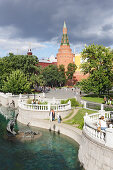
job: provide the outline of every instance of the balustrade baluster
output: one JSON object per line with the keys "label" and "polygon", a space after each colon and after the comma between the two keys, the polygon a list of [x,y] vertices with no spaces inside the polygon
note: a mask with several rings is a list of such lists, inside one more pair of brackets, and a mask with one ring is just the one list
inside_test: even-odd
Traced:
{"label": "balustrade baluster", "polygon": [[100,140],[100,132],[98,132],[98,137]]}
{"label": "balustrade baluster", "polygon": [[97,130],[95,130],[95,136],[97,139]]}
{"label": "balustrade baluster", "polygon": [[103,142],[104,140],[104,134],[101,130],[101,138]]}

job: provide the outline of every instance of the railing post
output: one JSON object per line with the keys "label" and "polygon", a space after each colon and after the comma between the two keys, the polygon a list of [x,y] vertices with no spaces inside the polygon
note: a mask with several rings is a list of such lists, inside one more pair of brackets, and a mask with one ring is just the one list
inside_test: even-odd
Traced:
{"label": "railing post", "polygon": [[84,127],[85,129],[85,124],[87,117],[88,119],[88,114],[87,111],[84,117]]}
{"label": "railing post", "polygon": [[86,110],[86,101],[84,101],[84,107]]}
{"label": "railing post", "polygon": [[104,104],[101,104],[101,110],[104,110]]}
{"label": "railing post", "polygon": [[48,103],[48,111],[50,111],[50,103]]}
{"label": "railing post", "polygon": [[105,144],[105,145],[109,147],[113,147],[113,128],[108,128],[104,131],[106,131]]}
{"label": "railing post", "polygon": [[68,103],[69,105],[69,109],[71,109],[71,101],[69,99]]}

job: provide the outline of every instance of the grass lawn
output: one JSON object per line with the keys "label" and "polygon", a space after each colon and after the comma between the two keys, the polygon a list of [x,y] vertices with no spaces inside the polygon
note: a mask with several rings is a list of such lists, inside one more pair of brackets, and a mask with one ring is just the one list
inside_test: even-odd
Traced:
{"label": "grass lawn", "polygon": [[71,119],[64,122],[65,123],[72,125],[78,125],[76,126],[80,129],[82,129],[84,124],[84,120],[83,117],[84,117],[86,112],[89,114],[95,113],[97,111],[94,111],[82,108],[83,109],[79,109],[76,115]]}
{"label": "grass lawn", "polygon": [[104,103],[104,98],[94,97],[92,97],[86,96],[81,98],[84,100],[85,100],[98,103]]}

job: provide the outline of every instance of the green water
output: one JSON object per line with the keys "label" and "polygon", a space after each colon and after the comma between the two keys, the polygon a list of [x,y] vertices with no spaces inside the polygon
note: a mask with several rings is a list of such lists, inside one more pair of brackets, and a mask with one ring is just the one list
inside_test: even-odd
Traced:
{"label": "green water", "polygon": [[[8,120],[5,119],[3,115],[0,114],[0,170],[82,170],[82,169],[78,160],[78,144],[74,141],[67,137],[63,135],[52,132],[47,131],[47,130],[36,128],[32,128],[33,131],[40,131],[43,135],[38,139],[34,141],[28,141],[24,142],[9,140],[6,137],[6,128]],[[18,122],[17,127],[21,130],[26,130],[28,127],[25,126],[19,123]],[[9,111],[9,114],[13,115],[13,111]]]}

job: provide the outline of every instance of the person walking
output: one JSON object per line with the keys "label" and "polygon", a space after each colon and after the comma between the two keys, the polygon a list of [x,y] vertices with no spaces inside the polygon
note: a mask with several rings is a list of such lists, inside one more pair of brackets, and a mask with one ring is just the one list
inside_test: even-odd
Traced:
{"label": "person walking", "polygon": [[53,113],[51,109],[49,114],[50,118],[50,122],[52,122],[53,118]]}
{"label": "person walking", "polygon": [[55,120],[55,112],[52,108],[52,113],[53,117],[52,120]]}
{"label": "person walking", "polygon": [[110,106],[112,102],[112,97],[110,97]]}
{"label": "person walking", "polygon": [[58,122],[59,123],[61,123],[61,117],[59,113],[57,114]]}

